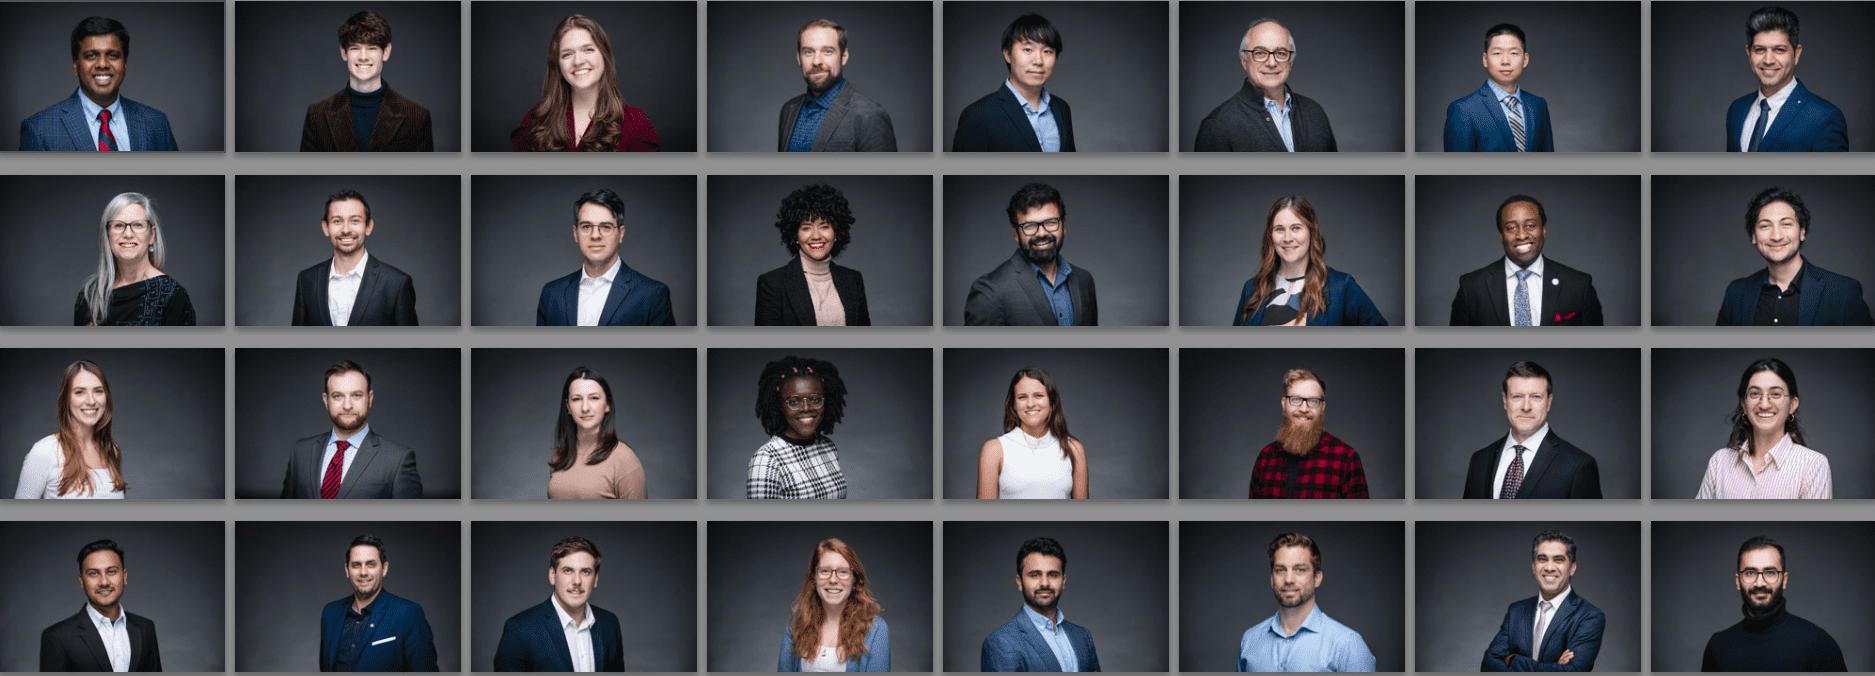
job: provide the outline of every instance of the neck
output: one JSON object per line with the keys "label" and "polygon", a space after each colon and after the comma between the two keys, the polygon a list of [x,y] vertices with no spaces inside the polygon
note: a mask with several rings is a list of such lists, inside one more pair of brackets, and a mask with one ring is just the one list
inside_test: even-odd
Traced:
{"label": "neck", "polygon": [[583,115],[590,117],[595,113],[598,99],[598,87],[596,86],[585,90],[574,89],[572,93],[572,108],[576,115]]}
{"label": "neck", "polygon": [[361,80],[354,78],[348,76],[349,85],[352,90],[362,93],[369,93],[377,91],[384,85],[381,76],[375,76],[366,80]]}
{"label": "neck", "polygon": [[1059,256],[1057,255],[1056,259],[1047,263],[1036,263],[1037,266],[1045,276],[1049,279],[1051,283],[1058,283],[1057,274],[1059,267]]}
{"label": "neck", "polygon": [[342,439],[349,439],[358,434],[363,428],[362,423],[359,427],[347,429],[340,428],[335,425],[333,430],[335,440]]}
{"label": "neck", "polygon": [[1039,608],[1032,605],[1027,605],[1031,610],[1047,618],[1052,622],[1059,622],[1057,608],[1053,607],[1047,608]]}
{"label": "neck", "polygon": [[835,604],[826,603],[823,599],[822,604],[822,609],[824,614],[825,622],[829,624],[837,624],[842,616],[845,601]]}
{"label": "neck", "polygon": [[1564,590],[1559,590],[1552,594],[1552,593],[1545,592],[1540,589],[1539,594],[1542,599],[1546,601],[1552,601],[1563,593]]}
{"label": "neck", "polygon": [[95,104],[102,108],[108,108],[116,103],[117,97],[114,93],[107,99],[101,100],[87,91],[85,95],[87,99],[91,100]]}
{"label": "neck", "polygon": [[599,435],[599,430],[596,428],[592,430],[579,430],[577,434],[577,451],[581,454],[588,454],[597,450]]}
{"label": "neck", "polygon": [[1533,437],[1537,430],[1533,430],[1527,433],[1521,433],[1513,429],[1511,435],[1512,440],[1517,444],[1521,444]]}
{"label": "neck", "polygon": [[347,254],[334,249],[333,265],[336,271],[341,274],[349,273],[353,269],[362,261],[366,252],[365,248],[361,246],[355,252]]}
{"label": "neck", "polygon": [[99,605],[95,603],[90,603],[91,607],[99,613],[110,620],[115,621],[119,618],[121,603],[114,603],[107,606]]}
{"label": "neck", "polygon": [[1032,108],[1040,108],[1041,102],[1043,87],[1029,87],[1011,78],[1008,81],[1023,98],[1028,101]]}
{"label": "neck", "polygon": [[121,286],[141,281],[154,275],[154,268],[150,264],[147,256],[143,256],[130,260],[119,260],[116,269],[114,285]]}
{"label": "neck", "polygon": [[781,432],[782,437],[804,443],[811,441],[814,437],[814,433],[805,437],[797,436],[792,429],[788,429]]}
{"label": "neck", "polygon": [[1761,458],[1771,449],[1781,442],[1784,435],[1782,430],[1769,433],[1765,433],[1754,430],[1750,446],[1747,450],[1749,456]]}
{"label": "neck", "polygon": [[1035,425],[1021,424],[1020,428],[1025,435],[1039,439],[1051,432],[1045,425]]}
{"label": "neck", "polygon": [[801,256],[800,259],[804,271],[819,274],[826,274],[830,273],[830,259],[816,260],[806,256]]}
{"label": "neck", "polygon": [[1279,607],[1279,618],[1282,624],[1284,636],[1293,636],[1300,626],[1310,615],[1315,607],[1313,599],[1294,608],[1284,607]]}
{"label": "neck", "polygon": [[620,258],[616,255],[599,263],[595,263],[591,260],[587,260],[584,265],[584,273],[589,277],[596,278],[606,273]]}
{"label": "neck", "polygon": [[75,422],[68,426],[72,436],[79,440],[81,446],[80,451],[87,451],[93,449],[95,445],[94,434],[95,428],[84,426]]}
{"label": "neck", "polygon": [[1801,254],[1797,254],[1784,261],[1767,263],[1767,271],[1769,280],[1781,289],[1786,289],[1793,279],[1798,275],[1802,268],[1803,262]]}
{"label": "neck", "polygon": [[587,611],[587,607],[584,603],[580,605],[571,607],[562,605],[562,609],[571,617],[576,625],[583,622]]}
{"label": "neck", "polygon": [[1301,259],[1293,263],[1285,261],[1279,266],[1278,273],[1282,278],[1295,278],[1304,276],[1307,271],[1307,259]]}
{"label": "neck", "polygon": [[354,611],[361,611],[375,600],[383,590],[380,586],[378,589],[373,591],[370,595],[364,596],[354,592],[353,597],[353,607]]}
{"label": "neck", "polygon": [[1263,97],[1268,100],[1280,103],[1284,102],[1286,98],[1286,86],[1283,84],[1279,84],[1272,88],[1258,88],[1262,93]]}
{"label": "neck", "polygon": [[1503,83],[1492,81],[1496,86],[1507,94],[1514,95],[1519,94],[1519,86],[1517,82]]}

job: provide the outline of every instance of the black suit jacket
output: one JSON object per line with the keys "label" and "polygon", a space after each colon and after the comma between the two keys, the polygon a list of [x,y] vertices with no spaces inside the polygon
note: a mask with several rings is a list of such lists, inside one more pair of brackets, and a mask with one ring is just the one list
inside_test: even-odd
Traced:
{"label": "black suit jacket", "polygon": [[[1005,84],[965,108],[960,114],[952,148],[952,152],[1042,152],[1041,145],[1019,99]],[[1062,152],[1075,152],[1070,106],[1062,97],[1050,92],[1050,109],[1060,133]]]}
{"label": "black suit jacket", "polygon": [[[1603,312],[1592,283],[1592,276],[1564,265],[1546,256],[1544,279],[1529,279],[1529,283],[1542,286],[1542,315],[1539,319],[1539,326],[1603,326]],[[1500,257],[1481,269],[1466,274],[1459,279],[1459,287],[1452,304],[1450,326],[1511,326],[1510,302],[1505,283],[1504,258]]]}
{"label": "black suit jacket", "polygon": [[[816,326],[816,320],[811,293],[807,285],[802,264],[798,256],[781,267],[763,274],[757,280],[755,315],[754,324],[758,326]],[[829,262],[833,285],[845,312],[846,326],[871,326],[862,274],[857,271]]]}
{"label": "black suit jacket", "polygon": [[[1551,429],[1527,467],[1515,499],[1602,499],[1598,466],[1593,457],[1563,440]],[[1471,457],[1463,495],[1464,499],[1491,499],[1499,490],[1493,483],[1496,471],[1507,437],[1501,437],[1490,445],[1475,452]]]}
{"label": "black suit jacket", "polygon": [[[414,283],[409,275],[372,255],[368,259],[347,326],[418,326],[415,302]],[[332,259],[299,272],[291,321],[293,326],[332,326],[327,291]]]}
{"label": "black suit jacket", "polygon": [[[371,152],[434,152],[431,118],[427,109],[384,85],[384,96],[368,142]],[[304,123],[299,151],[304,152],[359,152],[353,124],[348,85],[337,93],[309,105]]]}
{"label": "black suit jacket", "polygon": [[[1265,106],[1263,93],[1246,79],[1239,91],[1212,111],[1200,124],[1193,150],[1199,152],[1288,152],[1278,127]],[[1328,118],[1318,103],[1285,86],[1292,109],[1290,115],[1292,136],[1296,152],[1337,152],[1337,146]]]}
{"label": "black suit jacket", "polygon": [[[337,493],[337,499],[417,499],[423,497],[414,450],[383,438],[375,432],[369,432],[345,474]],[[290,452],[280,499],[319,499],[324,468],[321,464],[324,448],[333,433],[328,432],[297,440]]]}
{"label": "black suit jacket", "polygon": [[[39,672],[112,672],[112,666],[102,637],[85,610],[81,609],[77,614],[50,626],[42,631]],[[135,614],[128,614],[126,625],[131,650],[129,672],[161,672],[160,650],[153,621]]]}
{"label": "black suit jacket", "polygon": [[[810,149],[817,152],[897,152],[896,139],[889,114],[883,106],[858,92],[851,81],[846,81],[840,92],[831,104],[816,133]],[[780,111],[777,152],[786,152],[801,110],[808,97],[804,92],[786,102]]]}
{"label": "black suit jacket", "polygon": [[[965,303],[965,324],[969,326],[1056,326],[1056,319],[1048,299],[1022,251],[1018,249],[1012,257],[973,282]],[[1098,326],[1097,295],[1093,276],[1087,269],[1076,265],[1066,279],[1077,326]]]}

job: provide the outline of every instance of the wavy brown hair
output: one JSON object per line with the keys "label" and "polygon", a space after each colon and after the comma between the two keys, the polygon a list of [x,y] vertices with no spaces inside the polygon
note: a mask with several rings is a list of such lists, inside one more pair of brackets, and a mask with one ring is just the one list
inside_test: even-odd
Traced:
{"label": "wavy brown hair", "polygon": [[96,490],[83,462],[82,441],[76,428],[78,424],[71,406],[71,394],[77,374],[88,371],[97,378],[105,390],[105,401],[100,419],[90,432],[90,436],[110,474],[114,491],[123,491],[129,487],[121,474],[121,449],[114,441],[111,434],[114,398],[110,394],[108,380],[98,364],[85,360],[79,360],[66,367],[63,373],[57,405],[58,423],[58,443],[62,454],[63,468],[59,484],[58,495],[91,494]]}
{"label": "wavy brown hair", "polygon": [[829,538],[818,543],[809,561],[801,588],[791,605],[791,629],[795,656],[811,662],[816,656],[821,641],[820,630],[826,618],[825,609],[815,589],[820,558],[827,552],[840,554],[850,566],[853,575],[847,601],[843,604],[839,625],[838,650],[843,661],[866,654],[865,639],[874,619],[882,613],[882,608],[870,592],[865,571],[855,551],[845,542],[837,538]]}
{"label": "wavy brown hair", "polygon": [[1004,434],[1020,425],[1015,403],[1015,386],[1024,378],[1035,379],[1043,385],[1050,404],[1050,414],[1047,420],[1048,431],[1058,440],[1063,456],[1070,460],[1072,471],[1073,457],[1069,449],[1069,442],[1072,438],[1065,423],[1065,413],[1056,384],[1044,369],[1032,366],[1019,369],[1011,380],[1006,392],[1004,417],[1002,429]]}
{"label": "wavy brown hair", "polygon": [[560,44],[564,35],[574,29],[584,29],[591,35],[602,56],[605,72],[600,83],[596,107],[585,132],[578,141],[582,151],[615,151],[620,140],[624,103],[617,81],[617,67],[611,46],[604,31],[594,19],[582,14],[576,14],[561,20],[553,34],[547,54],[541,99],[534,108],[532,125],[528,132],[527,149],[534,151],[564,151],[571,145],[565,122],[574,95],[559,68]]}
{"label": "wavy brown hair", "polygon": [[1236,324],[1246,324],[1272,292],[1280,271],[1280,260],[1276,254],[1272,231],[1275,217],[1285,209],[1294,210],[1297,215],[1310,229],[1310,242],[1303,289],[1299,304],[1300,313],[1305,317],[1318,317],[1326,311],[1325,288],[1327,279],[1325,262],[1326,242],[1311,204],[1303,197],[1291,195],[1278,199],[1269,210],[1261,241],[1261,256],[1259,269],[1253,279],[1255,289],[1241,309]]}

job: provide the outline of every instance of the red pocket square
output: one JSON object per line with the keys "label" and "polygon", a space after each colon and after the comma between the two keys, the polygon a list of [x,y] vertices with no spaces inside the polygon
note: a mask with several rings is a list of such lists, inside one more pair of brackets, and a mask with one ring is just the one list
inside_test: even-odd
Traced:
{"label": "red pocket square", "polygon": [[1553,322],[1559,322],[1565,321],[1575,317],[1577,313],[1573,312],[1567,314],[1557,313],[1555,316]]}

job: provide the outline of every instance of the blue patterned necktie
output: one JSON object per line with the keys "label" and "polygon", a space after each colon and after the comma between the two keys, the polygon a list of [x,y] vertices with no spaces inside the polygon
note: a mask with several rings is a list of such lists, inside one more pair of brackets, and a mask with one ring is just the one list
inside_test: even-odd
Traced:
{"label": "blue patterned necktie", "polygon": [[1514,499],[1519,488],[1524,474],[1524,466],[1521,456],[1527,447],[1516,444],[1513,448],[1516,454],[1506,473],[1499,499]]}
{"label": "blue patterned necktie", "polygon": [[1526,147],[1525,133],[1522,118],[1517,109],[1518,99],[1514,96],[1504,98],[1508,111],[1508,119],[1512,130],[1515,143],[1518,152],[1526,152]]}
{"label": "blue patterned necktie", "polygon": [[1531,307],[1527,279],[1534,273],[1528,269],[1516,271],[1518,282],[1514,297],[1514,326],[1533,326]]}
{"label": "blue patterned necktie", "polygon": [[1759,152],[1762,139],[1767,127],[1767,121],[1770,114],[1768,99],[1759,101],[1759,115],[1752,131],[1747,152]]}

